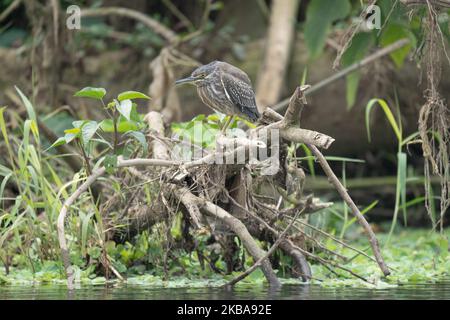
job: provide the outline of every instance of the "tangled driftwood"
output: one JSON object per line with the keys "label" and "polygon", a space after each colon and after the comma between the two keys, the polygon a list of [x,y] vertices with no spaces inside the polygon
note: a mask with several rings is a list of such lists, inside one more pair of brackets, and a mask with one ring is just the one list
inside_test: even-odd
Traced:
{"label": "tangled driftwood", "polygon": [[[151,112],[145,117],[151,129],[149,133],[152,159],[119,159],[118,168],[134,168],[130,172],[134,176],[147,179],[151,172],[145,172],[145,167],[154,167],[153,174],[159,177],[158,183],[160,200],[169,211],[183,210],[189,218],[191,227],[197,229],[206,228],[213,234],[219,234],[225,230],[238,236],[247,251],[253,258],[255,265],[229,284],[234,284],[259,266],[272,287],[281,285],[273,270],[269,257],[278,248],[293,258],[299,274],[304,280],[311,279],[312,275],[305,256],[325,264],[339,268],[357,276],[349,270],[333,262],[327,261],[308,251],[297,239],[308,237],[297,222],[301,222],[300,217],[308,213],[314,212],[330,205],[322,203],[311,196],[303,196],[303,185],[305,176],[302,170],[295,165],[288,166],[273,177],[252,176],[253,167],[246,164],[240,165],[211,165],[217,156],[217,151],[200,158],[189,161],[172,160],[170,145],[165,138],[163,118],[159,112]],[[280,136],[284,141],[300,143],[305,143],[313,153],[332,183],[366,232],[371,244],[376,261],[384,274],[388,275],[389,271],[381,255],[375,235],[347,192],[333,172],[318,148],[327,149],[335,139],[324,134],[299,128],[299,119],[305,102],[303,93],[308,86],[296,88],[284,117],[269,108],[265,111],[261,120],[262,124],[252,131],[257,132],[264,129],[273,128],[279,129]],[[106,172],[105,168],[99,168],[92,173],[65,202],[59,214],[57,226],[62,257],[68,279],[69,288],[73,287],[73,272],[70,261],[64,226],[68,211],[75,201],[97,181]],[[255,192],[254,186],[269,182],[280,189],[280,199],[292,204],[284,209],[279,208],[281,201],[272,201]],[[249,144],[236,139],[237,147],[220,155],[225,158],[248,148]],[[255,238],[275,243],[268,252],[258,245]],[[285,153],[280,152],[280,158],[285,157]],[[150,215],[156,212],[149,210]],[[290,232],[295,229],[297,233]]]}

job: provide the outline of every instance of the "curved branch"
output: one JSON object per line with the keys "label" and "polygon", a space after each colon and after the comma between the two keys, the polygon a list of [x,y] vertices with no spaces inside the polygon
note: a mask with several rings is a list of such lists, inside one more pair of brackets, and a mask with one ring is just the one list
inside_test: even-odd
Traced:
{"label": "curved branch", "polygon": [[322,133],[310,130],[304,129],[286,124],[282,115],[270,108],[266,108],[266,109],[263,113],[263,118],[270,121],[274,120],[278,121],[265,127],[267,129],[280,129],[280,135],[283,139],[299,143],[305,143],[313,145],[324,149],[328,149],[335,139],[329,136]]}
{"label": "curved branch", "polygon": [[319,150],[315,146],[311,145],[307,145],[308,147],[317,159],[327,176],[329,180],[333,185],[336,189],[342,198],[347,204],[350,207],[353,214],[364,229],[368,237],[376,260],[380,268],[385,276],[389,275],[390,272],[382,257],[379,246],[378,241],[372,229],[364,217],[359,210],[346,190],[332,170],[325,158]]}

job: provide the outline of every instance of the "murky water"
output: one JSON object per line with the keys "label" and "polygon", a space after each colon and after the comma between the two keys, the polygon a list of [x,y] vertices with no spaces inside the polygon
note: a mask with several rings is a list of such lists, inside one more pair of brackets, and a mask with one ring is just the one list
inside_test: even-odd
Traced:
{"label": "murky water", "polygon": [[48,300],[57,299],[133,299],[149,299],[153,300],[160,299],[224,299],[228,300],[237,299],[343,299],[443,299],[450,300],[450,281],[431,284],[424,284],[404,285],[393,288],[383,289],[343,288],[326,288],[315,285],[284,285],[281,289],[273,291],[266,287],[253,287],[240,286],[230,290],[218,288],[178,288],[174,289],[160,288],[124,284],[111,286],[86,286],[69,292],[64,285],[9,286],[0,286],[0,300],[11,299],[44,299]]}

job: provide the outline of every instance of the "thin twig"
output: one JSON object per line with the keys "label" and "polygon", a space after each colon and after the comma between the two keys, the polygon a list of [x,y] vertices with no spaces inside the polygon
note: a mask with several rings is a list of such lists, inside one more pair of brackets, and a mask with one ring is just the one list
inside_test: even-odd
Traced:
{"label": "thin twig", "polygon": [[0,15],[0,22],[1,22],[7,17],[17,8],[18,8],[22,1],[23,0],[14,0]]}
{"label": "thin twig", "polygon": [[156,33],[160,35],[164,38],[171,43],[176,43],[179,39],[177,35],[171,30],[156,20],[138,11],[126,8],[118,7],[100,7],[102,8],[86,9],[81,10],[81,17],[103,16],[107,16],[114,15],[122,16],[134,19],[142,23],[146,26],[151,29]]}

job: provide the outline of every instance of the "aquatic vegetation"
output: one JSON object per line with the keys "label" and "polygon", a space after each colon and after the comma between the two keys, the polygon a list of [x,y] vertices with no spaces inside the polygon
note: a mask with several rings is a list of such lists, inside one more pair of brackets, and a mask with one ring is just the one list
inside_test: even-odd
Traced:
{"label": "aquatic vegetation", "polygon": [[[327,287],[351,287],[360,288],[383,289],[411,283],[433,283],[446,280],[450,277],[450,262],[449,243],[450,229],[446,229],[443,235],[425,230],[407,230],[393,235],[389,246],[383,248],[383,253],[389,266],[392,270],[392,274],[385,279],[375,264],[360,255],[355,256],[350,249],[344,248],[340,250],[341,254],[352,259],[344,265],[373,283],[371,283],[349,276],[348,273],[337,270],[331,272],[322,265],[312,264],[314,279],[309,283]],[[195,256],[183,262],[187,272],[181,276],[171,276],[165,280],[162,268],[150,270],[134,266],[124,270],[125,283],[131,285],[140,285],[150,287],[181,288],[220,287],[239,273],[237,272],[224,276],[216,274],[210,270],[199,274],[199,265]],[[34,273],[27,268],[12,268],[7,276],[3,268],[0,272],[0,284],[6,285],[53,284],[64,284],[66,279],[60,262],[48,261],[36,266]],[[108,280],[102,276],[98,276],[94,273],[92,268],[82,268],[75,266],[75,282],[78,286],[91,285],[100,285],[120,283],[118,279]],[[123,263],[137,252],[136,257],[150,254],[154,248],[142,246],[143,240],[139,240],[137,245],[128,244],[114,248],[116,254],[121,254]],[[265,286],[266,282],[263,273],[258,269],[236,285],[238,286]],[[294,278],[281,277],[281,283],[286,284],[302,284],[301,280]],[[383,244],[389,234],[377,234]],[[362,250],[367,246],[361,241],[355,245]],[[176,267],[170,271],[176,275]]]}

